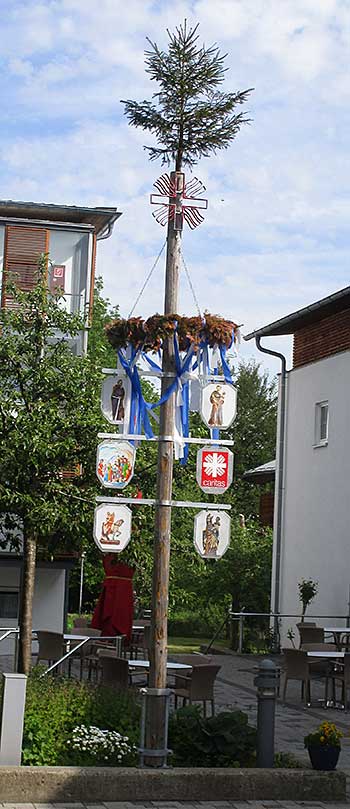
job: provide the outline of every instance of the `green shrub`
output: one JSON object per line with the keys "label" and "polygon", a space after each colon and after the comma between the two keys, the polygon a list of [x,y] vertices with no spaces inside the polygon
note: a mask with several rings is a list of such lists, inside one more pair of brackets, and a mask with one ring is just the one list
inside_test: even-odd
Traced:
{"label": "green shrub", "polygon": [[305,765],[291,753],[283,751],[275,753],[274,760],[274,768],[279,768],[303,769]]}
{"label": "green shrub", "polygon": [[256,729],[248,725],[248,718],[246,714],[240,711],[220,713],[216,716],[204,719],[201,715],[199,706],[192,706],[179,709],[170,717],[169,726],[169,746],[173,753],[171,760],[172,766],[203,767],[213,767],[252,766],[255,760],[256,740]]}
{"label": "green shrub", "polygon": [[[223,621],[223,611],[211,604],[197,612],[188,610],[178,610],[168,619],[168,633],[169,637],[199,637],[206,638],[214,636],[219,628]],[[225,637],[225,631],[224,627],[218,637]]]}
{"label": "green shrub", "polygon": [[[22,763],[26,765],[68,765],[77,761],[76,751],[72,757],[72,750],[68,742],[72,737],[73,731],[78,725],[95,726],[103,730],[114,730],[128,737],[132,745],[137,745],[139,740],[140,708],[134,692],[130,691],[122,693],[103,686],[96,687],[69,679],[49,676],[40,679],[40,669],[36,669],[28,679],[22,754]],[[128,763],[136,763],[136,758],[134,754]]]}

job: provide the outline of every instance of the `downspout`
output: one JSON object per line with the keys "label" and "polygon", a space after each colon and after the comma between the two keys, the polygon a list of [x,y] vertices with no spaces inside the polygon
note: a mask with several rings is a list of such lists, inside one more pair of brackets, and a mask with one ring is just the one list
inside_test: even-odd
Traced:
{"label": "downspout", "polygon": [[108,239],[111,236],[114,226],[116,220],[114,220],[108,224],[107,229],[95,237],[97,241]]}
{"label": "downspout", "polygon": [[278,616],[280,609],[280,589],[281,567],[282,524],[283,502],[284,474],[285,438],[286,402],[286,359],[284,355],[279,352],[274,351],[261,346],[261,337],[255,334],[255,340],[258,350],[264,353],[278,358],[281,362],[280,397],[280,414],[279,437],[279,444],[277,453],[278,459],[277,501],[276,527],[275,531],[276,543],[275,572],[274,602],[273,607],[274,616],[273,627],[273,643],[275,652],[279,651],[279,620]]}

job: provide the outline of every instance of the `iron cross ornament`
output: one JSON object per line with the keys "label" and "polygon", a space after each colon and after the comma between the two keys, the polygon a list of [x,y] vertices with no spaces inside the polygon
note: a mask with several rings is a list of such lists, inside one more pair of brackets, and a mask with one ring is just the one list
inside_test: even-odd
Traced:
{"label": "iron cross ornament", "polygon": [[184,172],[173,172],[174,181],[168,174],[164,174],[153,183],[158,193],[152,193],[150,196],[150,203],[157,206],[155,210],[152,214],[158,223],[165,227],[169,219],[174,221],[174,231],[182,231],[184,219],[192,230],[203,222],[204,218],[200,211],[208,209],[208,200],[194,195],[201,194],[207,189],[197,177],[194,177],[186,184]]}

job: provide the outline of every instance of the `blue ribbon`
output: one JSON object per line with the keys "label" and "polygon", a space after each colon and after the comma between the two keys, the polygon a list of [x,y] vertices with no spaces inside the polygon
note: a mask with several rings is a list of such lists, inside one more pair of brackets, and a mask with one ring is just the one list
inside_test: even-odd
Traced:
{"label": "blue ribbon", "polygon": [[224,373],[225,381],[229,384],[233,384],[231,373],[229,366],[226,359],[226,345],[219,345],[219,349],[220,353],[222,368]]}
{"label": "blue ribbon", "polygon": [[[174,338],[174,352],[176,371],[176,377],[166,389],[160,399],[155,403],[147,403],[143,396],[142,389],[136,362],[137,350],[132,347],[130,360],[128,360],[119,349],[118,356],[122,366],[131,382],[132,391],[131,396],[130,417],[129,430],[130,434],[141,434],[142,427],[147,438],[153,438],[153,433],[149,418],[148,411],[153,410],[166,402],[172,394],[176,393],[181,377],[190,370],[193,358],[194,349],[191,345],[182,363],[181,359],[177,334],[175,329]],[[189,379],[182,383],[182,403],[180,407],[180,414],[183,438],[189,438]],[[193,366],[194,371],[202,362],[207,373],[210,374],[210,369],[208,345],[207,340],[202,340],[199,346],[198,357]],[[229,384],[233,384],[230,370],[226,358],[226,345],[219,345],[220,357],[225,380]],[[158,373],[162,370],[160,365],[155,362],[144,352],[140,352],[152,369]],[[182,465],[186,464],[190,447],[185,442],[183,458],[179,461]],[[218,428],[213,428],[211,432],[213,439],[218,440],[220,433]],[[218,369],[213,372],[218,375]]]}
{"label": "blue ribbon", "polygon": [[153,438],[153,433],[148,414],[148,406],[143,397],[142,390],[137,367],[135,360],[137,352],[132,347],[130,360],[129,362],[119,349],[118,356],[122,366],[131,382],[131,398],[130,415],[129,430],[130,434],[141,434],[142,426],[147,438]]}

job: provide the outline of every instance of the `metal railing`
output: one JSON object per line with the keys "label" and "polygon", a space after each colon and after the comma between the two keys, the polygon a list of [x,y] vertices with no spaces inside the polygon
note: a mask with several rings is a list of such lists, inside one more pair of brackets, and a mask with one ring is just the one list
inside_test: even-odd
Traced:
{"label": "metal railing", "polygon": [[[115,643],[115,647],[118,654],[121,654],[123,636],[87,636],[79,641],[72,638],[73,642],[70,649],[59,660],[55,662],[41,674],[41,678],[54,670],[67,660],[87,643],[91,643],[108,640],[108,641],[113,640]],[[14,670],[16,670],[17,666],[18,643],[19,633],[19,627],[14,627],[10,628],[6,627],[0,627],[0,643],[7,638],[14,634],[15,635]],[[65,643],[70,645],[70,640],[67,633],[62,633]],[[36,641],[38,637],[36,637],[38,630],[32,630],[32,641]],[[82,637],[83,632],[80,633]]]}
{"label": "metal railing", "polygon": [[[265,613],[257,612],[245,612],[247,611],[235,612],[229,610],[229,619],[232,621],[238,621],[239,626],[238,633],[238,646],[237,650],[240,655],[243,651],[244,639],[245,620],[249,618],[268,619],[273,622],[274,628],[277,624],[278,629],[277,634],[274,631],[273,644],[273,651],[277,652],[280,647],[280,638],[279,634],[280,620],[285,618],[298,619],[299,623],[303,620],[300,614],[282,613],[269,612]],[[310,614],[308,613],[306,617],[304,616],[306,622],[310,619],[319,619],[323,621],[327,619],[345,620],[346,624],[344,628],[350,627],[350,618],[349,614],[345,615],[332,615]]]}

